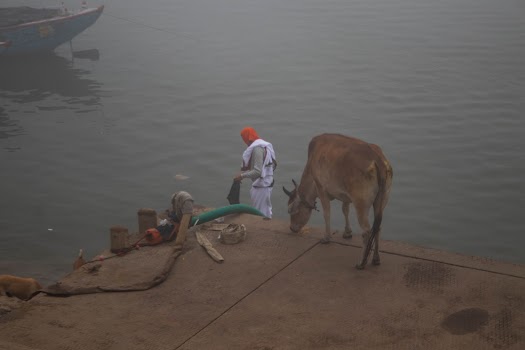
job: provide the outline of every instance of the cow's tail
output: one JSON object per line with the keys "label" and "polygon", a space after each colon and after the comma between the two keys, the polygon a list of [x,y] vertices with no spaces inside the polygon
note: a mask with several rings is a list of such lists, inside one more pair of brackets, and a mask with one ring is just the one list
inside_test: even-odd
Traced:
{"label": "cow's tail", "polygon": [[[376,161],[376,167],[378,174],[378,192],[375,199],[374,204],[379,206],[380,208],[374,216],[374,220],[372,228],[372,234],[375,236],[379,231],[381,227],[383,211],[384,207],[384,203],[386,199],[386,190],[387,192],[386,186],[388,174],[388,170],[386,166],[382,160]],[[378,167],[378,163],[382,165]]]}
{"label": "cow's tail", "polygon": [[374,201],[374,206],[378,205],[380,209],[376,212],[374,216],[374,220],[368,241],[365,249],[361,266],[363,266],[367,263],[369,255],[374,243],[381,228],[382,219],[384,206],[383,204],[386,199],[386,185],[388,173],[386,166],[381,159],[374,161],[377,173],[378,188],[378,192]]}

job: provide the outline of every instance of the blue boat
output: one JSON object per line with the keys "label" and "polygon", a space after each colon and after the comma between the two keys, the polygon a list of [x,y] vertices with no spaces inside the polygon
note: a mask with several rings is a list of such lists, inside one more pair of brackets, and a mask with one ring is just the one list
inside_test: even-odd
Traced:
{"label": "blue boat", "polygon": [[[62,44],[70,41],[76,36],[95,23],[103,12],[104,6],[103,5],[96,8],[87,8],[75,13],[71,13],[60,9],[51,10],[24,8],[19,8],[3,9],[4,13],[8,13],[5,17],[10,19],[10,22],[0,21],[0,56],[10,56],[32,54],[50,52]],[[17,23],[13,21],[22,22]]]}

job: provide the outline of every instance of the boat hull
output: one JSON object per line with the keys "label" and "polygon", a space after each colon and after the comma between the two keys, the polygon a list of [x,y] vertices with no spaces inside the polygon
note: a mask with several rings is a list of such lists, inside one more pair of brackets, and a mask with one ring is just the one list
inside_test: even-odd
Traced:
{"label": "boat hull", "polygon": [[100,6],[96,8],[83,10],[76,14],[21,24],[9,27],[0,28],[0,56],[22,55],[39,53],[52,51],[62,44],[72,40],[76,36],[95,23],[103,12],[104,6]]}

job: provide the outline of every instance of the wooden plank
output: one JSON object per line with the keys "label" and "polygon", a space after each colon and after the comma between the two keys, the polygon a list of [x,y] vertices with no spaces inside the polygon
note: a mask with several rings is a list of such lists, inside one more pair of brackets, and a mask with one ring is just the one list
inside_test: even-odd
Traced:
{"label": "wooden plank", "polygon": [[220,263],[221,263],[225,260],[224,259],[220,253],[215,250],[212,245],[202,232],[198,231],[196,233],[196,237],[198,242],[206,251],[211,258]]}

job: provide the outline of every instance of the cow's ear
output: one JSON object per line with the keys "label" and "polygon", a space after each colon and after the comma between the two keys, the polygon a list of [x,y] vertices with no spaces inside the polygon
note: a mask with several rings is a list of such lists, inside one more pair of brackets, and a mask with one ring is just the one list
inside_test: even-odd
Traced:
{"label": "cow's ear", "polygon": [[298,211],[294,210],[294,206],[293,203],[294,205],[293,201],[292,203],[288,205],[288,214],[292,215],[296,213]]}
{"label": "cow's ear", "polygon": [[288,213],[291,215],[296,214],[299,210],[300,202],[299,198],[297,198],[291,202],[288,206]]}

